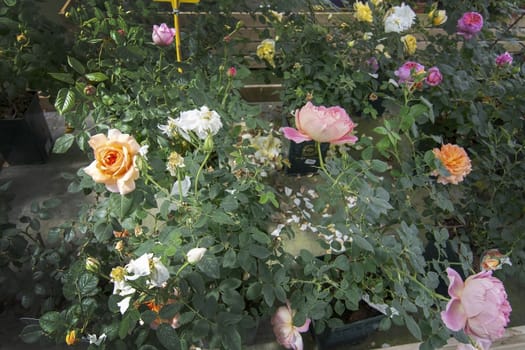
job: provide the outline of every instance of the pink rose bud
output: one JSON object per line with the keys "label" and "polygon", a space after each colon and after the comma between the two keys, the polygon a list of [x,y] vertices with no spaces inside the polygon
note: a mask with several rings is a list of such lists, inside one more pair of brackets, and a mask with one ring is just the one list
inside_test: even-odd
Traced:
{"label": "pink rose bud", "polygon": [[297,129],[290,127],[283,127],[281,130],[286,138],[298,143],[312,140],[320,142],[328,142],[333,144],[354,143],[357,141],[357,137],[352,134],[355,125],[350,118],[344,109],[338,106],[328,108],[323,106],[314,106],[311,102],[307,102],[307,104],[295,112],[295,123]]}
{"label": "pink rose bud", "polygon": [[236,68],[232,66],[233,67],[230,67],[227,71],[227,75],[230,77],[235,77],[237,73],[237,72]]}
{"label": "pink rose bud", "polygon": [[441,73],[437,67],[432,67],[428,70],[428,74],[425,80],[427,84],[431,86],[435,86],[439,85],[442,81],[443,77]]}
{"label": "pink rose bud", "polygon": [[480,32],[483,26],[483,19],[482,15],[476,12],[467,12],[458,20],[457,27],[457,34],[462,36],[466,39],[471,39],[475,35]]}
{"label": "pink rose bud", "polygon": [[126,34],[126,32],[122,29],[118,29],[117,32],[120,36],[125,36]]}
{"label": "pink rose bud", "polygon": [[507,52],[503,52],[505,53],[499,55],[496,59],[495,61],[497,66],[501,67],[507,65],[511,65],[513,61],[513,58],[511,54]]}
{"label": "pink rose bud", "polygon": [[463,330],[466,334],[483,343],[490,343],[504,335],[505,329],[510,320],[509,316],[512,310],[507,298],[507,294],[503,284],[500,280],[492,276],[492,271],[484,271],[468,277],[464,282],[459,274],[451,268],[447,268],[447,274],[450,282],[448,290],[448,293],[451,298],[446,307],[445,311],[441,312],[441,317],[446,327],[453,331],[458,331]]}
{"label": "pink rose bud", "polygon": [[160,26],[156,25],[153,26],[152,39],[155,44],[159,46],[167,46],[171,45],[174,39],[175,34],[175,30],[174,28],[170,28],[164,23],[163,22]]}

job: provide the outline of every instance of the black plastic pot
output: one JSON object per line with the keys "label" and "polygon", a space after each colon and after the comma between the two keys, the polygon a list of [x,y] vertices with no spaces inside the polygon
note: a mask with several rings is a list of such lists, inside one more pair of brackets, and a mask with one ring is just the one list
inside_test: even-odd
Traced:
{"label": "black plastic pot", "polygon": [[32,95],[28,99],[28,105],[17,107],[26,111],[20,116],[0,116],[0,152],[7,163],[14,165],[22,164],[41,163],[45,162],[48,158],[53,145],[52,137],[42,109],[39,103],[39,99],[37,93],[29,93]]}
{"label": "black plastic pot", "polygon": [[[317,173],[318,169],[320,165],[320,161],[317,146],[315,141],[308,141],[297,143],[291,141],[290,144],[288,158],[291,166],[287,170],[287,175],[304,175]],[[324,161],[330,143],[321,143],[321,153]]]}

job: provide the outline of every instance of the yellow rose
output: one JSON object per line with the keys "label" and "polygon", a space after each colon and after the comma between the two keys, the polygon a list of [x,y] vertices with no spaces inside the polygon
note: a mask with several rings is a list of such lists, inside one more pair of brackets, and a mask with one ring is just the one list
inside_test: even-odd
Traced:
{"label": "yellow rose", "polygon": [[130,193],[135,189],[135,180],[139,177],[139,172],[135,164],[136,156],[139,152],[140,146],[133,137],[127,134],[122,134],[119,130],[113,129],[109,129],[107,138],[104,134],[98,134],[91,137],[88,143],[94,151],[95,159],[88,167],[84,168],[84,172],[92,177],[95,182],[105,184],[107,189],[112,192],[118,192],[123,195]]}
{"label": "yellow rose", "polygon": [[371,10],[368,4],[369,3],[363,3],[360,1],[356,1],[353,6],[355,13],[354,15],[357,20],[361,22],[366,22],[371,23],[373,22],[373,18]]}
{"label": "yellow rose", "polygon": [[275,67],[274,59],[275,47],[275,41],[272,39],[264,39],[257,47],[256,53],[258,57],[265,60],[273,67]]}
{"label": "yellow rose", "polygon": [[404,35],[406,36],[401,37],[401,40],[404,44],[405,50],[408,55],[412,55],[416,52],[417,46],[417,42],[416,37],[410,34]]}

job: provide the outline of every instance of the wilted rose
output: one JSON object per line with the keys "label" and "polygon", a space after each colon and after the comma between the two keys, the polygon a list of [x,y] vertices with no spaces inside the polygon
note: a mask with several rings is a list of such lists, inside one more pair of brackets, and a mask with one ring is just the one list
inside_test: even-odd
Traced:
{"label": "wilted rose", "polygon": [[447,183],[457,184],[463,180],[465,176],[471,172],[471,162],[465,150],[460,146],[449,144],[445,144],[439,149],[434,147],[433,152],[436,158],[440,160],[449,173],[449,175],[441,175],[437,169],[431,174],[438,177],[437,182],[443,184],[449,184]]}
{"label": "wilted rose", "polygon": [[160,46],[166,46],[171,45],[174,39],[175,34],[175,30],[174,28],[170,28],[164,23],[163,22],[160,26],[156,25],[153,26],[152,37],[153,42],[157,45]]}
{"label": "wilted rose", "polygon": [[457,34],[462,36],[466,39],[471,39],[475,35],[480,32],[483,26],[483,19],[482,15],[476,12],[467,12],[458,20],[457,27]]}
{"label": "wilted rose", "polygon": [[281,130],[285,137],[297,143],[313,140],[320,142],[328,142],[333,144],[354,143],[357,141],[357,137],[352,134],[355,125],[350,118],[344,109],[338,106],[331,107],[315,106],[310,102],[306,102],[308,103],[300,109],[295,112],[295,122],[297,129],[289,127],[283,127]]}
{"label": "wilted rose", "polygon": [[482,343],[488,343],[500,338],[504,335],[505,329],[510,320],[511,307],[507,299],[507,295],[503,283],[497,278],[492,276],[492,271],[484,271],[474,275],[470,276],[463,282],[461,276],[453,269],[447,268],[447,274],[450,282],[448,292],[451,299],[448,303],[445,311],[441,312],[441,317],[446,327],[453,331],[463,330],[467,335],[471,336],[476,340]]}
{"label": "wilted rose", "polygon": [[425,80],[426,83],[431,86],[436,86],[442,83],[443,77],[438,67],[432,67],[430,68],[429,68],[427,76]]}
{"label": "wilted rose", "polygon": [[88,142],[94,151],[95,159],[89,166],[83,169],[85,173],[91,176],[95,182],[105,184],[107,189],[112,192],[118,192],[123,195],[130,193],[135,189],[135,181],[139,176],[139,172],[135,164],[135,159],[140,149],[140,146],[133,137],[127,134],[122,134],[118,129],[109,129],[107,138],[104,134],[97,134],[92,136]]}
{"label": "wilted rose", "polygon": [[299,350],[303,350],[303,341],[300,333],[306,332],[308,330],[311,320],[307,318],[303,325],[299,327],[294,326],[293,317],[295,313],[290,306],[288,302],[287,305],[279,307],[271,320],[274,334],[278,343],[288,349]]}

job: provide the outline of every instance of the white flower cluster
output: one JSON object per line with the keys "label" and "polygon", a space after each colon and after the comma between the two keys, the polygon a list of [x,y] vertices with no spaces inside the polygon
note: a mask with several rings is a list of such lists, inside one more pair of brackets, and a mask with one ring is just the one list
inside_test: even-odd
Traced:
{"label": "white flower cluster", "polygon": [[386,33],[390,32],[394,32],[399,33],[407,30],[411,28],[415,20],[416,16],[413,10],[409,6],[402,3],[402,6],[394,6],[387,14],[384,21],[385,29]]}
{"label": "white flower cluster", "polygon": [[125,313],[129,307],[131,296],[136,290],[128,281],[134,281],[141,277],[149,277],[146,283],[150,288],[155,287],[163,287],[168,279],[169,277],[169,271],[163,264],[158,257],[154,257],[152,253],[146,253],[136,259],[132,259],[124,268],[120,267],[113,268],[110,275],[111,276],[111,280],[114,284],[113,294],[124,296],[126,297],[116,304],[119,306],[121,314]]}
{"label": "white flower cluster", "polygon": [[199,139],[204,140],[210,135],[216,135],[223,125],[220,116],[216,111],[210,110],[207,106],[203,106],[199,109],[195,109],[187,111],[181,112],[179,117],[175,119],[169,117],[166,125],[159,125],[158,127],[163,133],[170,137],[179,134],[187,140],[191,141],[190,133],[194,133]]}

